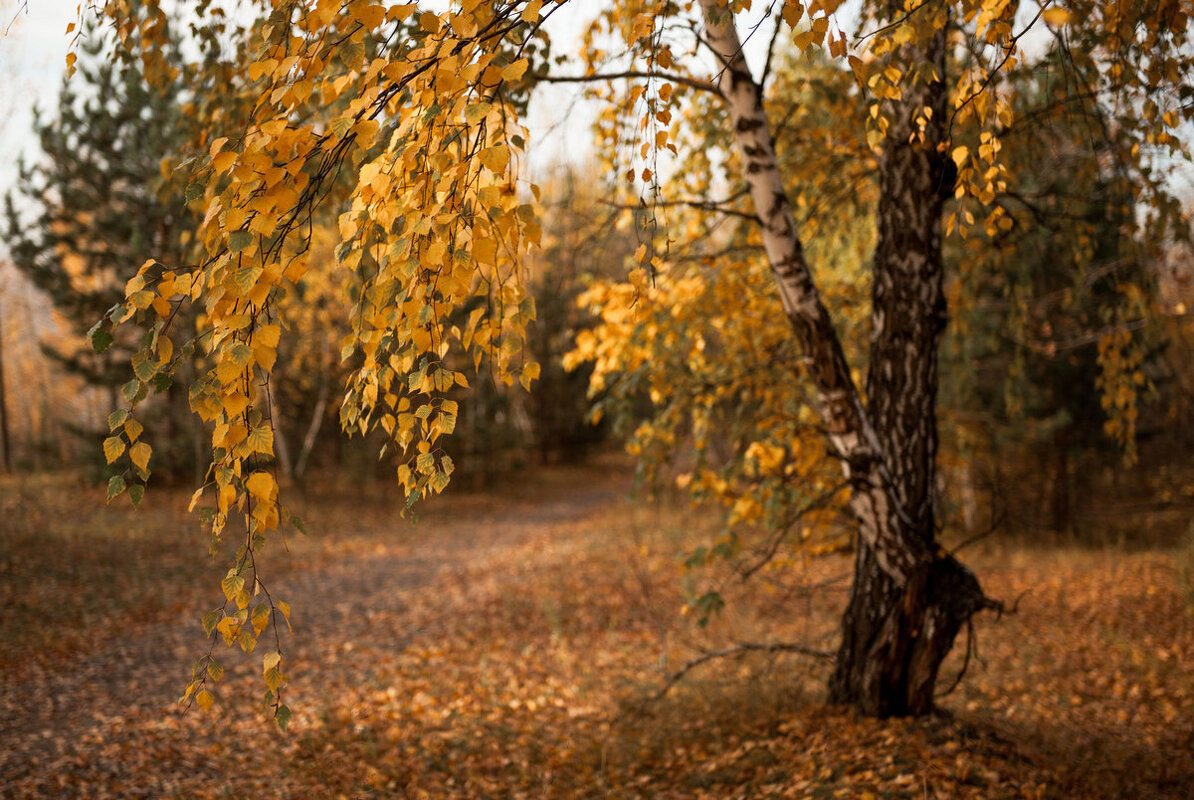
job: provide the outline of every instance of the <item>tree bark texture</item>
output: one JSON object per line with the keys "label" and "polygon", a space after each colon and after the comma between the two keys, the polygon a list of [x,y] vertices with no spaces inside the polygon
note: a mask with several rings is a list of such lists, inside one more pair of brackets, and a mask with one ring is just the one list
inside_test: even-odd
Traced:
{"label": "tree bark texture", "polygon": [[941,244],[942,201],[953,189],[944,148],[947,92],[945,87],[946,19],[943,12],[928,41],[902,47],[894,56],[916,78],[906,76],[900,101],[887,103],[882,113],[890,122],[880,163],[880,186],[872,290],[872,327],[867,396],[868,407],[892,482],[893,505],[902,510],[899,524],[933,556],[904,585],[882,570],[869,542],[860,540],[851,599],[843,619],[843,637],[830,687],[832,700],[853,705],[870,715],[885,716],[928,713],[932,708],[938,671],[961,627],[977,612],[990,605],[974,575],[952,556],[938,554],[933,492],[936,477],[937,431],[937,356],[940,336],[946,323]]}
{"label": "tree bark texture", "polygon": [[833,324],[815,286],[796,229],[762,103],[761,88],[750,74],[731,15],[720,0],[702,0],[707,41],[722,60],[719,84],[738,145],[744,157],[744,174],[762,229],[763,244],[779,290],[782,305],[804,354],[804,367],[815,388],[818,409],[851,489],[850,506],[859,524],[861,537],[871,546],[882,569],[901,583],[931,556],[920,539],[910,536],[907,527],[891,523],[899,518],[899,510],[891,504],[890,476],[886,474],[881,444],[866,414]]}
{"label": "tree bark texture", "polygon": [[945,320],[942,274],[940,218],[946,182],[945,155],[937,149],[944,136],[944,25],[926,46],[910,45],[920,51],[897,53],[904,63],[935,66],[938,80],[910,85],[901,100],[884,110],[891,122],[881,163],[877,245],[873,288],[874,313],[866,409],[852,380],[836,331],[814,285],[794,223],[761,100],[761,89],[748,70],[733,21],[723,2],[702,0],[707,40],[723,62],[719,83],[745,164],[745,177],[763,229],[763,239],[787,317],[803,350],[824,423],[851,488],[850,508],[860,527],[855,579],[843,626],[843,635],[829,696],[872,716],[915,715],[930,712],[938,670],[960,629],[977,611],[990,606],[973,574],[952,557],[938,554],[933,506],[936,449],[937,345]]}

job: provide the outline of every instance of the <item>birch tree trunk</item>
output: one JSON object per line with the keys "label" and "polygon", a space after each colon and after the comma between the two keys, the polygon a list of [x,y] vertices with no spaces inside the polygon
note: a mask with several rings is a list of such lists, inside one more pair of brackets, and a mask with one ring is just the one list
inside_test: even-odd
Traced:
{"label": "birch tree trunk", "polygon": [[[883,160],[874,288],[875,316],[869,383],[871,409],[865,408],[854,384],[835,329],[814,284],[796,229],[761,100],[762,90],[750,74],[731,15],[720,0],[701,0],[708,42],[723,62],[718,82],[744,162],[744,170],[783,307],[805,356],[805,365],[831,443],[841,461],[851,492],[850,507],[860,529],[853,593],[843,621],[843,638],[830,688],[831,699],[875,716],[922,714],[931,710],[937,673],[961,626],[976,612],[990,605],[973,575],[952,558],[937,553],[931,492],[935,477],[937,340],[945,317],[941,281],[940,231],[942,156],[935,150],[942,133],[944,86],[938,82],[905,95],[894,115]],[[906,142],[913,117],[931,99],[933,132],[922,142]],[[940,33],[923,56],[944,64],[944,33]]]}

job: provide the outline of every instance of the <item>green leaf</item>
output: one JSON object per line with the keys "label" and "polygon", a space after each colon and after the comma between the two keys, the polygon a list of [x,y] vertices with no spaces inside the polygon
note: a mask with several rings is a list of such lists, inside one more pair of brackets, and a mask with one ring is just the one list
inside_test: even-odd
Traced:
{"label": "green leaf", "polygon": [[430,453],[423,453],[418,456],[416,460],[416,468],[419,473],[426,474],[430,474],[434,469],[434,456]]}
{"label": "green leaf", "polygon": [[186,187],[185,194],[185,200],[189,203],[203,196],[205,189],[205,185],[198,183],[191,183]]}
{"label": "green leaf", "polygon": [[134,361],[134,372],[138,379],[144,382],[148,382],[153,377],[157,370],[156,365],[150,358],[144,357]]}
{"label": "green leaf", "polygon": [[249,266],[240,269],[233,273],[232,280],[234,287],[242,294],[247,294],[253,289],[263,272],[263,268],[259,266]]}
{"label": "green leaf", "polygon": [[97,353],[102,353],[110,347],[114,340],[113,335],[107,330],[101,327],[103,324],[103,319],[89,330],[88,335],[93,350]]}
{"label": "green leaf", "polygon": [[294,528],[304,535],[308,534],[305,522],[300,516],[291,513],[290,517],[290,521]]}
{"label": "green leaf", "polygon": [[110,501],[121,494],[125,490],[126,486],[124,478],[118,474],[110,478],[108,486],[107,500]]}
{"label": "green leaf", "polygon": [[211,636],[215,630],[217,625],[222,618],[223,614],[221,609],[215,609],[205,614],[202,618],[202,624],[204,631],[207,636]]}
{"label": "green leaf", "polygon": [[698,613],[698,624],[701,628],[706,626],[711,615],[720,611],[724,608],[725,602],[719,592],[711,591],[706,593],[697,599],[694,604],[695,609]]}
{"label": "green leaf", "polygon": [[145,386],[139,379],[132,379],[122,386],[122,394],[131,405],[134,405],[145,396]]}
{"label": "green leaf", "polygon": [[245,583],[243,576],[233,573],[231,573],[222,580],[222,588],[226,598],[231,602],[243,588]]}
{"label": "green leaf", "polygon": [[471,125],[475,125],[492,110],[492,104],[484,102],[470,104],[465,111],[465,119]]}
{"label": "green leaf", "polygon": [[238,252],[249,246],[252,242],[252,234],[244,230],[239,230],[231,233],[228,240],[229,244],[229,250],[233,253]]}
{"label": "green leaf", "polygon": [[134,484],[128,487],[129,495],[134,508],[138,507],[145,493],[145,486],[142,484]]}
{"label": "green leaf", "polygon": [[110,431],[115,431],[118,427],[122,425],[129,416],[129,411],[126,409],[117,409],[108,416],[108,425]]}
{"label": "green leaf", "polygon": [[239,366],[243,366],[247,364],[253,353],[252,349],[246,345],[238,342],[229,350],[229,356],[232,362]]}
{"label": "green leaf", "polygon": [[281,730],[286,731],[292,717],[292,713],[288,706],[282,705],[276,709],[274,717]]}

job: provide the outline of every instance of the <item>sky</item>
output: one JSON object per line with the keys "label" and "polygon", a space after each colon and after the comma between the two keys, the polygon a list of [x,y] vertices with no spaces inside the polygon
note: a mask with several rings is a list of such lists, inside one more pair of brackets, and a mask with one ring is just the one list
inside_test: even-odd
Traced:
{"label": "sky", "polygon": [[16,179],[16,155],[33,151],[35,141],[32,134],[33,110],[35,102],[49,108],[54,105],[64,68],[70,39],[65,33],[67,25],[76,19],[78,0],[30,0],[26,9],[19,9],[16,0],[0,0],[0,192],[8,189]]}

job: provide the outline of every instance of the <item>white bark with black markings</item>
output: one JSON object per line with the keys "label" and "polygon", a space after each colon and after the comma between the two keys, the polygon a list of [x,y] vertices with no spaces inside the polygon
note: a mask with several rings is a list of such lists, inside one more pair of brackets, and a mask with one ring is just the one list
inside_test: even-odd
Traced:
{"label": "white bark with black markings", "polygon": [[[778,286],[783,308],[801,345],[830,441],[841,457],[851,491],[850,507],[858,522],[860,537],[850,602],[843,617],[843,635],[829,687],[831,702],[847,703],[872,716],[917,715],[932,711],[938,671],[962,626],[981,610],[1001,606],[985,597],[974,574],[952,556],[938,553],[932,499],[936,450],[937,344],[944,321],[940,224],[945,171],[943,153],[945,16],[925,41],[905,45],[896,53],[902,63],[935,64],[937,81],[912,81],[901,100],[888,102],[884,116],[891,121],[881,163],[868,398],[870,406],[864,409],[834,328],[814,284],[794,223],[761,99],[761,89],[749,73],[733,21],[722,0],[701,0],[707,40],[723,63],[718,81],[744,161],[744,173],[762,228],[763,242]],[[933,112],[928,126],[916,121],[927,106]]]}
{"label": "white bark with black markings", "polygon": [[832,444],[840,458],[851,489],[850,506],[860,526],[860,535],[874,552],[884,572],[902,586],[912,571],[931,560],[931,552],[900,523],[908,514],[897,502],[881,446],[861,401],[835,329],[812,278],[795,225],[763,107],[761,87],[754,80],[742,55],[740,38],[724,2],[701,0],[706,38],[722,63],[718,81],[744,162],[744,175],[761,225],[763,242],[779,291],[782,305],[805,354],[807,373],[814,383],[818,405]]}

